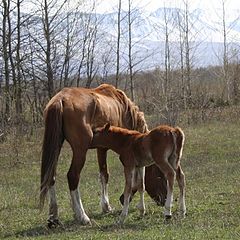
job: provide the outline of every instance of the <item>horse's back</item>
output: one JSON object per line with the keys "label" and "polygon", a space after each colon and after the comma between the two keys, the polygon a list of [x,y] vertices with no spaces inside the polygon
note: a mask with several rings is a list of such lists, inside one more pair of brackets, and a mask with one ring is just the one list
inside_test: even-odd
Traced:
{"label": "horse's back", "polygon": [[74,87],[68,88],[64,88],[53,97],[49,102],[46,107],[45,111],[56,102],[61,102],[63,110],[63,117],[65,125],[69,125],[71,126],[75,124],[81,125],[84,124],[89,124],[93,128],[103,126],[107,121],[116,126],[122,126],[126,125],[124,122],[124,114],[126,114],[127,104],[128,99],[123,92],[110,85],[106,84],[103,84],[98,87],[90,89]]}

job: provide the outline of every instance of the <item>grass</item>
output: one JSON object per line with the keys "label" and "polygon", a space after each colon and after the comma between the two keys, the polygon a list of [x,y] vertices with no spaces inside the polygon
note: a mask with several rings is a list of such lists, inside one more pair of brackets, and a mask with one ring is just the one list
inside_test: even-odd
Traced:
{"label": "grass", "polygon": [[[182,220],[177,216],[177,202],[174,203],[174,216],[170,223],[165,223],[162,213],[163,209],[155,205],[150,198],[146,195],[147,214],[141,219],[135,207],[138,200],[137,195],[130,206],[130,212],[124,225],[120,227],[115,224],[121,209],[118,199],[122,191],[124,182],[122,168],[116,155],[112,153],[109,154],[108,160],[110,172],[110,180],[109,187],[111,205],[115,208],[112,214],[101,214],[99,201],[100,193],[100,185],[98,179],[98,170],[95,151],[89,151],[88,158],[81,177],[81,189],[82,198],[85,209],[92,221],[92,226],[80,226],[73,219],[66,177],[67,172],[70,164],[71,152],[67,144],[65,144],[59,159],[57,181],[57,193],[60,219],[64,227],[51,230],[47,229],[46,222],[49,207],[45,206],[44,211],[40,213],[38,209],[38,196],[40,173],[41,134],[30,138],[21,138],[9,137],[6,142],[0,144],[0,239],[114,239],[240,239],[240,201],[239,177],[240,173],[239,162],[240,148],[239,141],[240,137],[239,122],[228,124],[218,122],[209,124],[185,128],[186,142],[183,154],[182,163],[187,182],[187,192],[186,201],[188,213],[187,217]],[[175,198],[179,192],[176,186]]]}

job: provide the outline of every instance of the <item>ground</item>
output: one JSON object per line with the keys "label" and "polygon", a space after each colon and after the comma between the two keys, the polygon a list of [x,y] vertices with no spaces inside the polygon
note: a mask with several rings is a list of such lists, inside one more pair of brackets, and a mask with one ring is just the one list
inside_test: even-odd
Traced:
{"label": "ground", "polygon": [[[69,147],[65,142],[59,161],[57,180],[57,195],[60,209],[59,213],[63,226],[57,229],[49,230],[46,226],[48,207],[46,203],[43,212],[39,213],[38,204],[40,173],[41,136],[39,132],[32,136],[17,137],[11,135],[7,137],[6,141],[0,144],[0,239],[14,239],[18,238],[31,239],[141,239],[240,239],[240,190],[239,186],[240,176],[239,160],[240,156],[240,147],[239,143],[240,137],[239,122],[233,123],[213,122],[208,124],[183,127],[186,137],[186,142],[183,153],[182,166],[186,176],[186,202],[188,214],[185,219],[180,219],[177,214],[177,202],[174,202],[174,213],[172,221],[166,224],[163,217],[163,209],[157,205],[146,195],[146,215],[141,219],[135,206],[140,196],[136,196],[130,206],[129,214],[124,225],[120,227],[115,224],[121,209],[118,199],[123,189],[124,181],[122,167],[116,155],[112,153],[109,154],[110,181],[109,186],[110,202],[114,209],[113,213],[102,215],[99,202],[100,190],[100,184],[98,178],[98,170],[95,150],[89,151],[87,160],[81,179],[81,188],[82,198],[85,209],[92,221],[92,226],[80,226],[73,219],[67,183],[66,173],[70,164],[71,154]],[[174,198],[178,198],[178,188],[175,184]]]}

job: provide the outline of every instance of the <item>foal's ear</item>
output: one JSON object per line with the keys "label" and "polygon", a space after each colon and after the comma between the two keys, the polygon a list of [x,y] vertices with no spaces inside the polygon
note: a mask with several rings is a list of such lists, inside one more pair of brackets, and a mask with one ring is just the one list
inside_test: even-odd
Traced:
{"label": "foal's ear", "polygon": [[106,123],[104,127],[104,130],[107,131],[108,131],[110,127],[110,123]]}

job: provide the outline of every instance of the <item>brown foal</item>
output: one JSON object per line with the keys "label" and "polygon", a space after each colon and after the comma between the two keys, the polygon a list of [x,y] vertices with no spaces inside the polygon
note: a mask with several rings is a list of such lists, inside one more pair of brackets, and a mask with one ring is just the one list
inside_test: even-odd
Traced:
{"label": "brown foal", "polygon": [[[167,180],[167,198],[165,204],[164,216],[169,219],[172,215],[171,210],[173,198],[173,190],[175,175],[180,189],[179,209],[184,217],[186,213],[185,196],[185,177],[180,165],[180,158],[181,158],[184,141],[184,133],[179,127],[175,128],[168,126],[160,126],[155,128],[149,132],[145,133],[140,133],[140,132],[112,126],[108,123],[103,127],[95,129],[93,133],[92,147],[103,147],[111,149],[120,155],[120,160],[124,167],[125,180],[124,199],[123,208],[118,222],[122,224],[128,213],[129,203],[133,187],[137,188],[140,194],[139,210],[141,215],[144,215],[145,211],[144,196],[145,187],[144,182],[145,167],[155,163],[163,173]],[[137,173],[138,179],[134,180],[135,173]]]}

